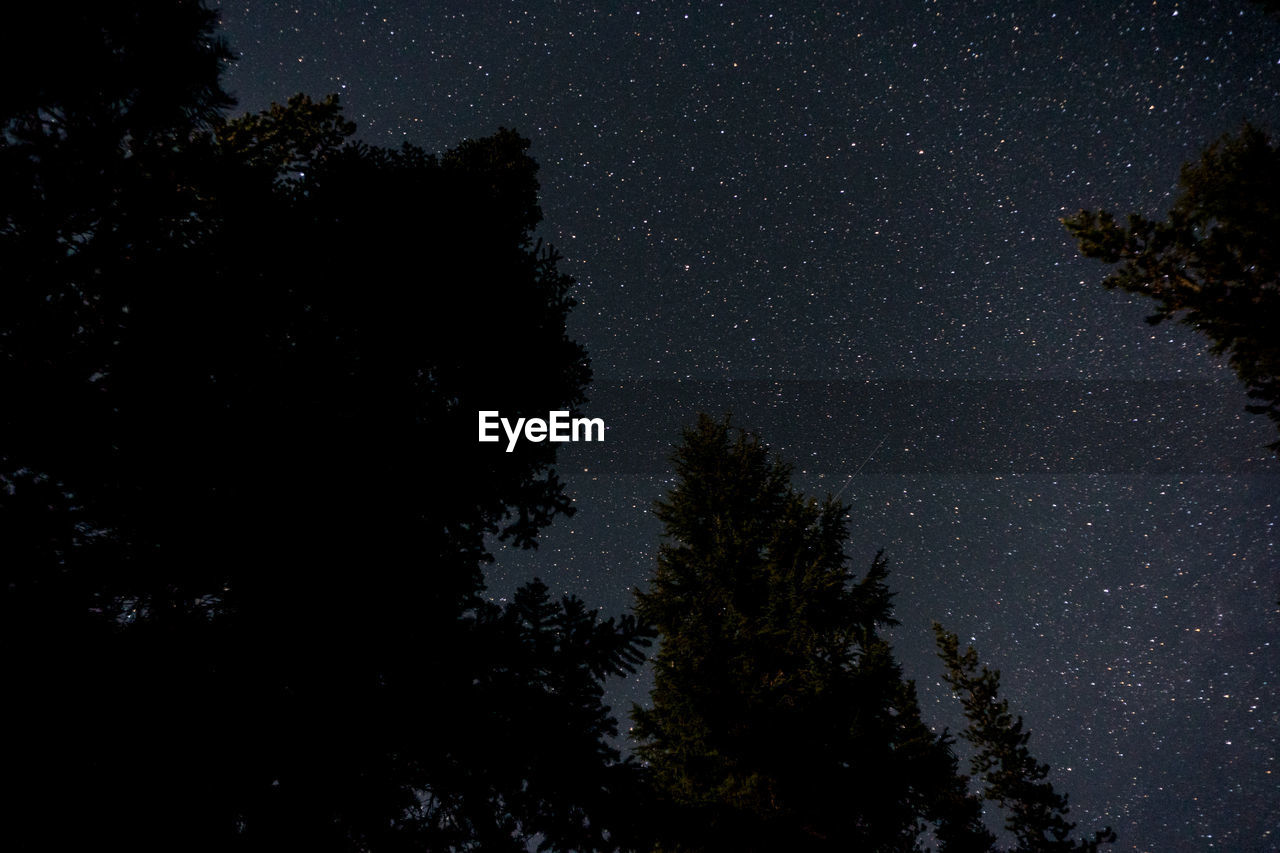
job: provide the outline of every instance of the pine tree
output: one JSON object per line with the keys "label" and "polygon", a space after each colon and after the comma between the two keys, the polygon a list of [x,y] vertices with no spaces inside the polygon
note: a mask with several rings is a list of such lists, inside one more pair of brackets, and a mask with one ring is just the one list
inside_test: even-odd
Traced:
{"label": "pine tree", "polygon": [[[1103,285],[1154,299],[1157,310],[1147,319],[1152,325],[1171,318],[1199,330],[1210,339],[1213,353],[1224,354],[1256,403],[1247,407],[1250,412],[1265,414],[1280,428],[1280,150],[1262,131],[1246,124],[1238,134],[1225,136],[1205,149],[1200,159],[1183,167],[1180,179],[1181,193],[1163,222],[1132,213],[1123,226],[1110,212],[1084,210],[1062,221],[1085,256],[1119,266],[1103,280]],[[1280,440],[1268,446],[1280,454]]]}
{"label": "pine tree", "polygon": [[656,625],[661,638],[651,708],[634,710],[638,754],[647,763],[663,807],[660,849],[698,850],[915,849],[928,826],[947,850],[989,850],[992,841],[958,771],[948,736],[933,734],[921,721],[913,684],[905,680],[881,631],[894,623],[885,559],[878,555],[866,576],[856,581],[845,565],[846,508],[834,500],[808,500],[790,487],[790,468],[774,457],[758,438],[703,416],[674,454],[677,483],[656,511],[667,532],[651,587],[639,594],[638,615]]}
{"label": "pine tree", "polygon": [[622,819],[603,792],[627,792],[632,769],[607,744],[611,724],[600,682],[631,665],[644,636],[631,620],[601,621],[574,600],[551,604],[536,586],[497,616],[481,596],[489,536],[527,545],[571,504],[553,470],[555,446],[525,442],[512,453],[474,441],[478,408],[519,416],[579,405],[590,373],[585,351],[565,333],[572,281],[532,233],[541,215],[529,141],[506,129],[435,157],[412,147],[390,150],[354,143],[336,100],[298,97],[257,115],[226,121],[218,72],[231,55],[212,30],[216,16],[196,0],[108,4],[71,1],[17,9],[9,30],[36,46],[35,71],[15,63],[0,94],[0,430],[0,677],[15,732],[4,772],[8,850],[80,849],[111,839],[134,850],[271,849],[341,850],[460,849],[614,849],[610,825]]}
{"label": "pine tree", "polygon": [[1022,718],[1011,714],[1007,700],[999,698],[1000,673],[979,665],[977,652],[971,647],[960,653],[958,638],[935,623],[934,628],[940,655],[946,667],[944,677],[961,700],[967,722],[962,737],[974,747],[971,763],[974,774],[985,782],[985,799],[1001,806],[1006,816],[1005,827],[1017,841],[1016,853],[1067,853],[1074,851],[1095,852],[1100,843],[1115,842],[1115,834],[1109,829],[1097,832],[1093,840],[1077,841],[1070,837],[1075,824],[1065,819],[1069,811],[1067,796],[1056,791],[1047,779],[1050,768],[1033,757],[1028,748],[1030,732],[1025,729]]}

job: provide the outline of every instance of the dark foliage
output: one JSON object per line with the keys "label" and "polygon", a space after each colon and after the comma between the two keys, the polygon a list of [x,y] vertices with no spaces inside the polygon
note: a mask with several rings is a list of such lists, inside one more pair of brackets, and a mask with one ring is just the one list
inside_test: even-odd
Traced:
{"label": "dark foliage", "polygon": [[8,849],[72,849],[107,839],[135,849],[520,849],[536,835],[548,849],[608,849],[611,796],[632,784],[633,768],[604,742],[614,726],[601,702],[601,679],[634,667],[644,634],[631,619],[600,621],[573,598],[552,604],[543,586],[531,586],[506,610],[484,603],[480,570],[489,533],[531,546],[540,528],[571,508],[552,469],[553,446],[525,442],[513,453],[474,441],[477,409],[527,416],[581,404],[589,372],[584,351],[564,333],[571,281],[531,235],[540,215],[528,142],[508,130],[437,156],[356,145],[335,100],[293,99],[260,115],[225,123],[218,73],[228,56],[201,4],[57,3],[19,12],[7,38],[31,38],[43,74],[9,67],[0,106],[0,520],[5,693],[17,733],[5,761]]}
{"label": "dark foliage", "polygon": [[980,821],[980,803],[967,793],[947,736],[936,736],[921,722],[914,686],[903,677],[881,630],[894,623],[883,558],[877,557],[866,577],[854,579],[845,565],[845,506],[806,499],[790,489],[790,471],[757,439],[704,416],[674,454],[678,483],[656,509],[667,533],[651,588],[639,596],[639,616],[656,624],[663,642],[656,658],[653,707],[634,711],[638,752],[649,767],[665,811],[657,847],[666,850],[914,850],[929,827],[946,850],[990,850],[993,840]]}
{"label": "dark foliage", "polygon": [[[1133,213],[1123,226],[1107,211],[1083,211],[1063,221],[1084,255],[1119,266],[1102,281],[1105,286],[1147,296],[1156,301],[1156,312],[1147,320],[1153,324],[1172,318],[1200,330],[1210,339],[1214,353],[1225,354],[1256,404],[1248,407],[1251,412],[1265,414],[1280,427],[1280,150],[1259,130],[1247,125],[1238,134],[1225,136],[1207,148],[1199,161],[1185,165],[1181,177],[1182,192],[1164,221],[1154,221]],[[1280,454],[1280,440],[1269,446]]]}
{"label": "dark foliage", "polygon": [[975,747],[971,762],[973,774],[985,782],[985,798],[1001,806],[1006,816],[1005,826],[1017,843],[1015,850],[1027,853],[1067,853],[1071,851],[1095,852],[1100,844],[1114,842],[1117,836],[1109,829],[1097,832],[1091,841],[1073,841],[1070,836],[1075,824],[1066,820],[1068,808],[1066,795],[1057,793],[1047,779],[1050,767],[1035,760],[1027,746],[1031,734],[1023,727],[1023,720],[1010,712],[1007,701],[999,698],[999,673],[979,665],[977,652],[971,647],[960,653],[958,638],[935,623],[934,628],[940,655],[946,668],[944,676],[962,702],[967,724],[961,736]]}

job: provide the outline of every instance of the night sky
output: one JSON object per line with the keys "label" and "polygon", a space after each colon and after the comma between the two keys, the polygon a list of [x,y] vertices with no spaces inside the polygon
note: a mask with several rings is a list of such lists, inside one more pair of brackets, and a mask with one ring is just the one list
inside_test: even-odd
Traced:
{"label": "night sky", "polygon": [[[536,553],[501,551],[488,576],[495,599],[532,575],[616,614],[653,569],[660,532],[651,505],[672,483],[666,455],[699,410],[732,414],[795,464],[798,487],[850,503],[850,563],[860,572],[882,547],[892,562],[901,625],[893,638],[930,721],[955,726],[959,710],[942,685],[928,622],[939,618],[1003,672],[1005,697],[1028,719],[1035,756],[1050,763],[1083,831],[1113,825],[1120,850],[1280,850],[1280,530],[1280,461],[1263,447],[1276,436],[1264,417],[1247,415],[1244,387],[1191,329],[1142,322],[1152,306],[1098,286],[1106,268],[1078,257],[1058,218],[1089,206],[1161,216],[1171,203],[1180,165],[1244,120],[1280,130],[1280,22],[1249,2],[878,2],[874,3],[260,2],[219,3],[226,35],[240,57],[226,83],[247,111],[297,93],[338,93],[367,143],[441,150],[506,125],[531,138],[540,169],[545,235],[579,283],[570,332],[590,350],[596,378],[584,412],[609,424],[605,446],[564,445],[559,467],[580,511],[549,529]],[[646,699],[647,676],[614,688],[615,708]]]}

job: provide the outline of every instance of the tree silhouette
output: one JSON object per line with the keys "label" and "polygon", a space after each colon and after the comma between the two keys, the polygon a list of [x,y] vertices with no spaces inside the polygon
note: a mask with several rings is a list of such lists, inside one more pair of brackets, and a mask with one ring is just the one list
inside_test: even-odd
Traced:
{"label": "tree silhouette", "polygon": [[[1107,211],[1083,211],[1063,221],[1085,256],[1120,265],[1102,281],[1105,286],[1148,296],[1157,302],[1156,312],[1147,319],[1151,324],[1174,318],[1203,332],[1211,340],[1213,353],[1224,354],[1257,404],[1247,407],[1251,412],[1265,414],[1280,426],[1280,150],[1259,130],[1246,124],[1238,134],[1225,136],[1205,149],[1199,161],[1183,166],[1180,183],[1183,190],[1164,221],[1154,221],[1133,213],[1123,226]],[[1280,453],[1280,440],[1268,446]]]}
{"label": "tree silhouette", "polygon": [[1035,760],[1027,748],[1030,733],[1024,729],[1022,717],[1013,717],[1006,700],[999,699],[999,673],[979,664],[977,652],[971,647],[960,653],[958,638],[935,622],[934,627],[939,653],[946,668],[944,677],[961,700],[967,722],[962,737],[975,747],[971,762],[974,774],[985,781],[985,799],[999,804],[1007,815],[1005,826],[1017,841],[1016,850],[1028,853],[1066,853],[1070,851],[1096,851],[1099,844],[1114,842],[1116,837],[1110,829],[1097,832],[1093,841],[1072,841],[1069,836],[1076,825],[1066,820],[1068,808],[1066,795],[1058,794],[1046,779],[1050,767]]}
{"label": "tree silhouette", "polygon": [[21,735],[5,759],[11,849],[68,849],[110,837],[137,849],[513,849],[536,837],[546,849],[611,849],[614,808],[604,793],[627,790],[635,773],[605,741],[613,725],[601,701],[600,681],[634,666],[646,633],[631,619],[599,620],[574,598],[555,603],[535,584],[502,610],[482,598],[488,535],[529,547],[547,522],[572,510],[553,469],[554,446],[524,442],[512,454],[474,440],[478,408],[518,417],[578,406],[590,374],[584,350],[565,334],[571,280],[532,235],[540,216],[530,143],[506,129],[438,156],[355,144],[336,99],[295,98],[258,115],[225,122],[218,73],[229,55],[199,2],[52,5],[20,13],[39,41],[52,32],[47,74],[12,73],[0,101],[0,278],[0,502],[4,683]]}
{"label": "tree silhouette", "polygon": [[790,488],[790,468],[773,457],[759,439],[703,415],[673,455],[679,482],[656,508],[667,534],[651,587],[639,595],[638,614],[656,625],[663,643],[655,659],[653,708],[634,710],[637,752],[649,766],[664,812],[660,849],[696,850],[915,849],[927,825],[946,850],[990,850],[993,839],[980,822],[980,803],[968,794],[946,735],[936,736],[921,721],[913,683],[905,681],[881,629],[894,623],[885,561],[878,555],[866,577],[856,581],[845,566],[846,508],[834,500],[809,501]]}
{"label": "tree silhouette", "polygon": [[662,643],[654,662],[653,707],[634,709],[635,737],[655,791],[655,828],[649,846],[659,850],[918,850],[935,842],[942,851],[995,851],[998,839],[982,824],[984,802],[1004,809],[1019,853],[1094,849],[1115,837],[1108,829],[1089,841],[1071,841],[1065,800],[1045,780],[1049,767],[1035,761],[1026,748],[1029,735],[998,695],[998,673],[978,669],[974,651],[959,654],[955,637],[936,628],[949,682],[961,697],[968,723],[963,737],[974,746],[973,770],[986,784],[986,800],[970,792],[946,731],[936,735],[922,722],[914,684],[904,678],[882,629],[895,624],[884,556],[877,555],[865,577],[856,580],[845,565],[846,507],[834,500],[808,500],[790,487],[791,470],[756,437],[703,415],[673,454],[678,481],[656,510],[667,532],[651,587],[638,595],[638,615],[656,624]]}

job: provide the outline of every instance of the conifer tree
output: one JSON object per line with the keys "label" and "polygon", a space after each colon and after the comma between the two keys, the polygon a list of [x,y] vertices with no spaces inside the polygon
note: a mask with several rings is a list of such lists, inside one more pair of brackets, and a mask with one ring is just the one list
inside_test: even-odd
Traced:
{"label": "conifer tree", "polygon": [[1030,733],[1024,727],[1022,717],[1011,714],[1007,700],[999,698],[1000,673],[979,664],[977,652],[971,647],[960,653],[958,638],[935,622],[934,629],[940,656],[945,666],[944,678],[961,700],[967,722],[962,737],[974,747],[971,762],[973,773],[984,782],[986,800],[999,804],[1006,816],[1005,827],[1016,840],[1016,853],[1068,853],[1072,851],[1096,851],[1100,843],[1114,842],[1117,836],[1109,829],[1098,831],[1092,840],[1073,840],[1070,835],[1076,825],[1065,818],[1069,811],[1067,796],[1056,791],[1048,780],[1049,766],[1034,759],[1028,748]]}
{"label": "conifer tree", "polygon": [[[1152,298],[1157,308],[1147,321],[1154,325],[1170,318],[1197,329],[1209,338],[1214,354],[1224,354],[1256,403],[1247,407],[1252,413],[1265,414],[1280,428],[1280,149],[1259,129],[1246,124],[1239,133],[1226,135],[1206,148],[1199,160],[1183,166],[1180,178],[1181,193],[1163,221],[1132,213],[1123,225],[1110,212],[1084,210],[1062,221],[1085,256],[1118,266],[1103,279],[1103,285]],[[1280,454],[1280,440],[1268,445]]]}
{"label": "conifer tree", "polygon": [[881,631],[894,623],[885,560],[878,555],[866,576],[856,580],[846,566],[844,506],[834,500],[809,500],[791,489],[789,467],[772,456],[760,439],[703,416],[673,455],[678,482],[656,511],[667,532],[651,587],[639,595],[638,614],[655,625],[661,637],[651,708],[634,710],[638,754],[648,765],[664,811],[658,847],[664,850],[914,850],[929,826],[945,850],[989,850],[992,840],[957,768],[947,735],[936,736],[921,721],[913,684],[905,680]]}
{"label": "conifer tree", "polygon": [[572,280],[532,234],[541,216],[530,141],[507,129],[436,156],[408,146],[393,151],[356,143],[335,99],[296,98],[257,115],[226,121],[219,72],[232,55],[213,30],[216,15],[197,0],[108,4],[58,0],[14,10],[0,99],[0,566],[0,679],[15,734],[5,754],[6,850],[72,850],[110,843],[136,850],[524,850],[532,839],[553,850],[615,849],[611,828],[634,773],[606,742],[612,722],[600,696],[602,679],[632,665],[645,635],[632,620],[600,620],[575,599],[555,603],[536,585],[505,610],[486,604],[481,569],[490,535],[528,546],[570,503],[554,470],[554,445],[525,442],[511,454],[474,440],[478,408],[525,416],[581,404],[590,373],[585,351],[565,331]]}

